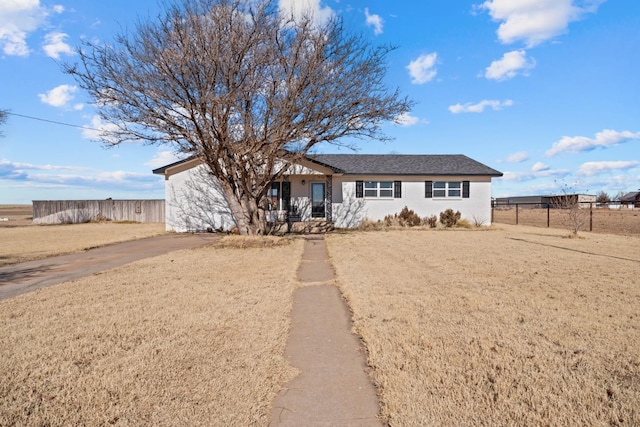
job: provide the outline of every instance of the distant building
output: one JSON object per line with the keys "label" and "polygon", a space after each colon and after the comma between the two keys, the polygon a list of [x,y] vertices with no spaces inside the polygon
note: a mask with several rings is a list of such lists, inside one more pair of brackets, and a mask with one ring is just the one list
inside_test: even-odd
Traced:
{"label": "distant building", "polygon": [[621,197],[620,200],[621,205],[625,205],[628,207],[640,207],[640,191],[636,191],[638,192],[630,192]]}

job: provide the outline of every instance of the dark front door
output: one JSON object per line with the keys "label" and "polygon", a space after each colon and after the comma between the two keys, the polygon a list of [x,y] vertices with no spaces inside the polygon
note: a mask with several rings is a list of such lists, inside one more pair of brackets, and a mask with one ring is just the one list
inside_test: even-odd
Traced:
{"label": "dark front door", "polygon": [[312,218],[325,218],[325,183],[317,182],[312,182],[311,185],[311,196],[312,214]]}

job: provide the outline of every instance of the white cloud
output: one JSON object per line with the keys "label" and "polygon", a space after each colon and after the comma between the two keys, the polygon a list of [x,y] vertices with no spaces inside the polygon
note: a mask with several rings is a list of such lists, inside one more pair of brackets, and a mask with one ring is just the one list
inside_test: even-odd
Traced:
{"label": "white cloud", "polygon": [[[90,126],[83,127],[82,134],[83,138],[93,140],[106,140],[106,142],[110,142],[109,135],[109,132],[114,132],[118,130],[118,126],[112,123],[104,123],[98,115],[94,115],[91,120]],[[110,141],[115,142],[117,141]]]}
{"label": "white cloud", "polygon": [[39,0],[30,0],[18,1],[17,0],[0,2],[0,44],[4,53],[8,55],[26,56],[30,53],[26,40],[29,33],[37,29],[44,21],[46,17],[46,9],[39,4]]}
{"label": "white cloud", "polygon": [[623,142],[640,139],[640,132],[620,131],[606,129],[595,134],[595,138],[590,138],[582,136],[569,137],[565,136],[553,144],[551,149],[546,152],[547,157],[551,157],[564,152],[576,153],[586,151],[590,151],[599,148],[605,148],[617,145]]}
{"label": "white cloud", "polygon": [[369,26],[373,26],[374,28],[374,34],[377,35],[382,34],[383,30],[383,20],[379,15],[375,14],[369,14],[369,9],[365,7],[366,25]]}
{"label": "white cloud", "polygon": [[542,169],[538,170],[534,170],[522,172],[515,172],[509,171],[503,173],[503,181],[514,181],[518,182],[529,181],[541,178],[552,178],[557,179],[562,178],[568,176],[571,172],[565,169],[552,169],[543,165]]}
{"label": "white cloud", "polygon": [[396,117],[394,120],[394,123],[406,127],[415,125],[421,122],[421,120],[417,117],[413,116],[408,112],[404,112]]}
{"label": "white cloud", "polygon": [[334,12],[330,7],[326,6],[323,7],[320,0],[279,0],[278,3],[279,9],[281,14],[287,17],[292,16],[298,20],[306,14],[311,14],[316,24],[322,24],[326,22],[334,16]]}
{"label": "white cloud", "polygon": [[75,53],[72,48],[64,40],[69,36],[65,33],[59,32],[53,32],[45,35],[45,43],[43,44],[43,48],[46,54],[50,57],[55,59],[59,59],[61,54],[71,55]]}
{"label": "white cloud", "polygon": [[500,178],[504,181],[519,181],[523,180],[524,174],[519,172],[516,172],[507,171],[503,172],[503,176]]}
{"label": "white cloud", "polygon": [[46,104],[56,107],[66,107],[70,102],[73,98],[73,94],[77,91],[77,86],[65,85],[60,85],[43,94],[38,95],[41,101]]}
{"label": "white cloud", "polygon": [[532,47],[561,34],[567,31],[569,23],[580,19],[587,13],[595,12],[600,4],[606,0],[487,0],[478,7],[488,11],[493,20],[501,23],[497,31],[500,41],[505,44],[510,44],[520,40],[525,42],[527,47]]}
{"label": "white cloud", "polygon": [[44,165],[38,165],[29,163],[15,162],[11,162],[5,159],[0,159],[0,167],[4,167],[6,171],[9,169],[15,171],[35,170],[56,171],[76,171],[76,172],[89,170],[89,168],[81,166],[67,166],[46,164]]}
{"label": "white cloud", "polygon": [[541,162],[536,162],[532,167],[531,171],[532,170],[534,172],[539,172],[546,171],[550,170],[550,167]]}
{"label": "white cloud", "polygon": [[0,47],[6,55],[24,56],[28,56],[31,51],[27,43],[27,39],[29,35],[46,24],[47,17],[53,12],[58,14],[64,12],[64,7],[60,5],[54,5],[50,9],[40,4],[40,0],[4,0],[0,2]]}
{"label": "white cloud", "polygon": [[533,58],[527,60],[525,50],[518,50],[505,53],[501,59],[492,62],[490,66],[486,68],[485,74],[485,78],[500,81],[509,79],[514,77],[520,73],[527,75],[527,71],[535,67],[535,61]]}
{"label": "white cloud", "polygon": [[504,101],[494,100],[484,100],[476,104],[467,103],[463,105],[459,104],[449,106],[449,111],[455,114],[472,112],[475,113],[479,113],[483,112],[485,108],[490,107],[495,111],[500,110],[504,107],[508,107],[513,105],[513,100],[508,99]]}
{"label": "white cloud", "polygon": [[171,150],[158,150],[155,154],[152,159],[144,163],[147,166],[154,168],[162,167],[173,163],[180,160],[180,158],[176,152]]}
{"label": "white cloud", "polygon": [[416,59],[410,62],[407,68],[414,84],[423,84],[429,82],[436,76],[437,72],[435,68],[437,61],[437,53],[423,54]]}
{"label": "white cloud", "polygon": [[639,161],[602,161],[598,162],[587,162],[581,165],[577,174],[589,176],[613,171],[630,169],[638,166],[640,163]]}
{"label": "white cloud", "polygon": [[520,163],[525,161],[529,159],[529,155],[528,153],[524,151],[520,151],[512,154],[507,157],[506,161],[512,163]]}

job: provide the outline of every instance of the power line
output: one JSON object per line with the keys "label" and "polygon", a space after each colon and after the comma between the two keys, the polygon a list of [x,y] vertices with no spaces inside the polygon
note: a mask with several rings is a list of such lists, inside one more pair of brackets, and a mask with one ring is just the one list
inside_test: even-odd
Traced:
{"label": "power line", "polygon": [[60,125],[71,127],[96,131],[100,132],[102,130],[98,129],[92,128],[85,126],[76,125],[52,120],[31,116],[15,113],[5,110],[6,114],[20,117],[40,121]]}

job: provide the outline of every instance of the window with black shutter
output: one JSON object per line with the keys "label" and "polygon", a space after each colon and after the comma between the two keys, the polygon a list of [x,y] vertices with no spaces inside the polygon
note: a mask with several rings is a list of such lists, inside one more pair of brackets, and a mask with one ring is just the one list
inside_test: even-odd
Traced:
{"label": "window with black shutter", "polygon": [[444,199],[451,199],[470,198],[470,181],[425,181],[425,198]]}
{"label": "window with black shutter", "polygon": [[282,209],[288,212],[290,210],[291,200],[291,183],[288,181],[286,181],[282,183]]}
{"label": "window with black shutter", "polygon": [[402,181],[356,181],[356,198],[363,198],[371,199],[375,198],[398,198],[402,197]]}
{"label": "window with black shutter", "polygon": [[281,182],[272,182],[267,192],[268,210],[280,210],[281,186]]}

